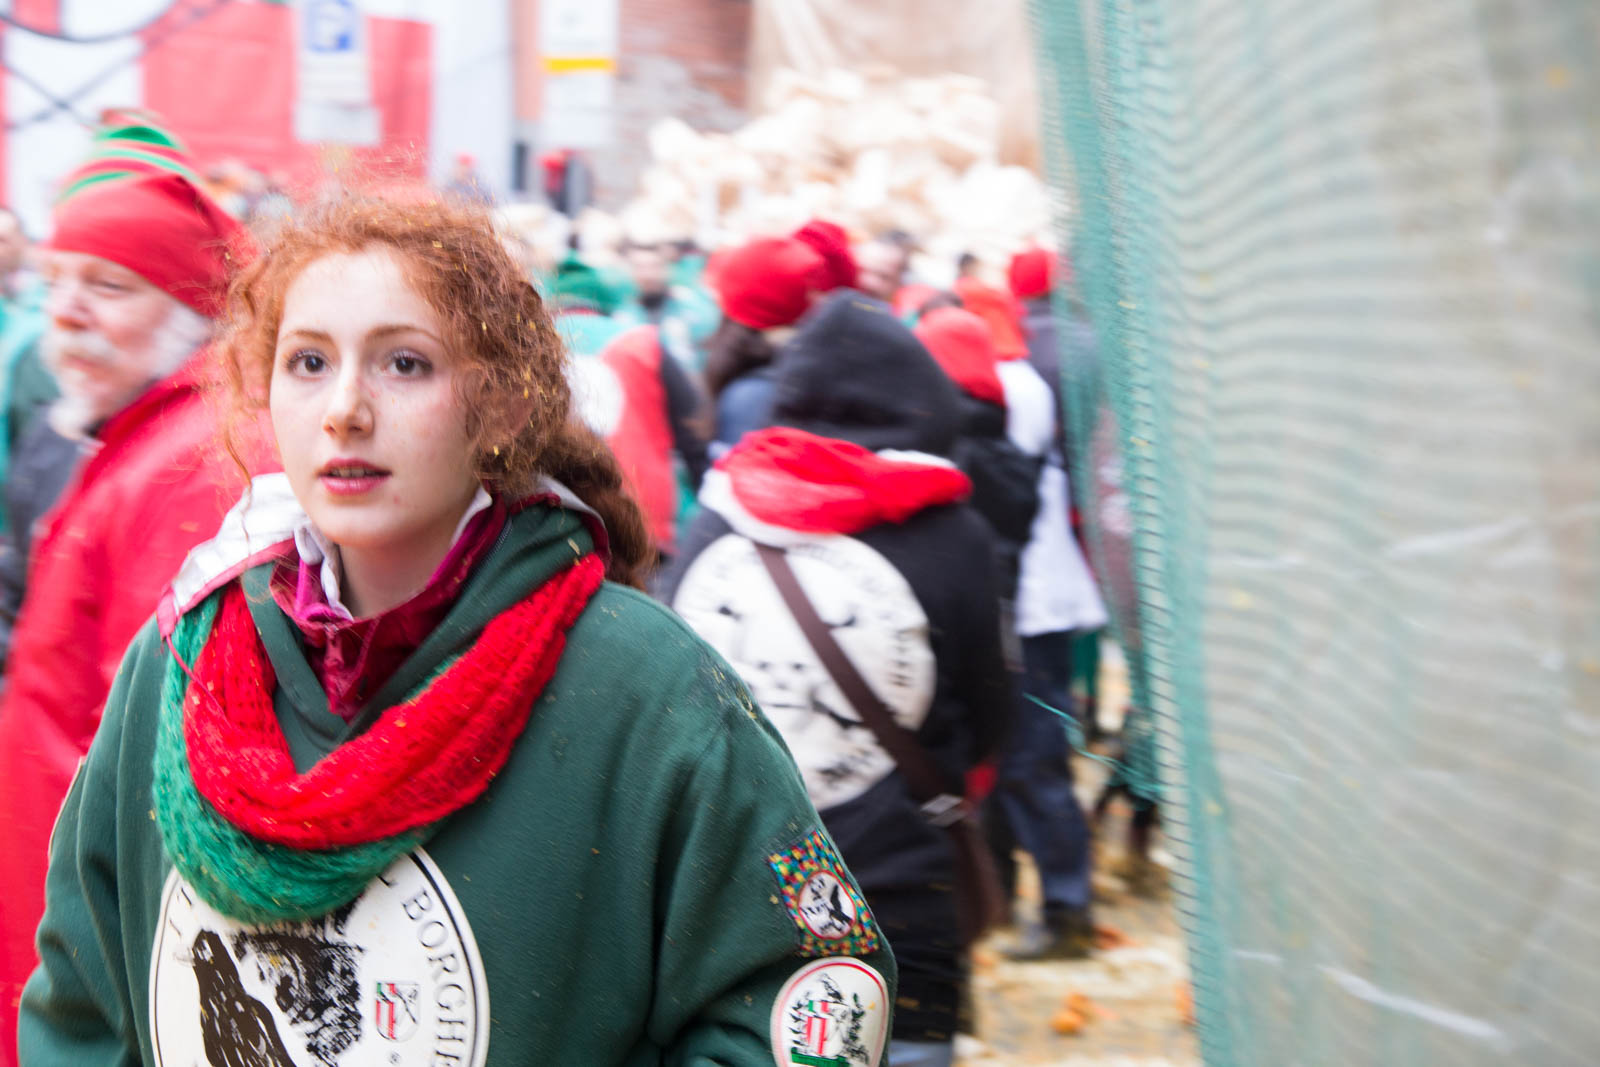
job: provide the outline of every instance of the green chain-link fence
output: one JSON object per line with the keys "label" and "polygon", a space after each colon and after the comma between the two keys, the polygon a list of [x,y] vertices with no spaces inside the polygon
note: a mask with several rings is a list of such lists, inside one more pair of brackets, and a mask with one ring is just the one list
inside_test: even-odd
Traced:
{"label": "green chain-link fence", "polygon": [[1077,489],[1089,504],[1091,547],[1128,579],[1109,590],[1149,743],[1132,745],[1130,773],[1161,777],[1167,825],[1185,861],[1181,886],[1205,1061],[1221,1065],[1595,1064],[1600,1058],[1600,3],[1581,0],[1033,0],[1049,167],[1076,280],[1060,298],[1064,329],[1086,338],[1065,370]]}

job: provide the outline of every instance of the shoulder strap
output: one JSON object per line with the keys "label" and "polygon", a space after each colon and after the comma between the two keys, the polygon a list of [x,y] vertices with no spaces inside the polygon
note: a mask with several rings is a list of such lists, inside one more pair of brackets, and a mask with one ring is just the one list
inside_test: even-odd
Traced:
{"label": "shoulder strap", "polygon": [[925,807],[947,796],[949,803],[937,805],[941,810],[927,813],[936,820],[947,809],[954,809],[961,800],[951,794],[942,774],[912,734],[895,722],[892,713],[877,696],[832,636],[831,629],[818,615],[813,605],[800,586],[783,549],[755,542],[757,553],[802,632],[841,692],[899,767],[915,799]]}

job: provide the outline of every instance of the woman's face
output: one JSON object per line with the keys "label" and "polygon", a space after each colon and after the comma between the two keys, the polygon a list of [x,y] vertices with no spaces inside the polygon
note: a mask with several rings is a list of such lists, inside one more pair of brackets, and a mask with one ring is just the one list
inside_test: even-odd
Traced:
{"label": "woman's face", "polygon": [[357,253],[328,255],[307,265],[286,292],[270,385],[269,408],[282,462],[297,498],[316,526],[342,549],[392,554],[397,549],[442,557],[479,484],[454,379],[462,370],[445,345],[438,316],[411,286],[396,255],[382,248]]}

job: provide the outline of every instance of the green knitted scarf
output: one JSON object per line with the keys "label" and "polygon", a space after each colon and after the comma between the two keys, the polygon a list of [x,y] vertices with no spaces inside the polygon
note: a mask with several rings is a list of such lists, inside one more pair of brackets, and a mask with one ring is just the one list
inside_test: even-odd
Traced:
{"label": "green knitted scarf", "polygon": [[196,789],[184,740],[183,707],[189,681],[184,665],[194,666],[211,632],[221,598],[218,591],[183,616],[175,629],[163,684],[153,780],[155,815],[165,848],[179,872],[205,902],[223,914],[244,922],[261,923],[309,919],[324,915],[357,897],[375,876],[426,840],[440,823],[435,823],[367,844],[327,850],[294,849],[251,837],[226,821]]}

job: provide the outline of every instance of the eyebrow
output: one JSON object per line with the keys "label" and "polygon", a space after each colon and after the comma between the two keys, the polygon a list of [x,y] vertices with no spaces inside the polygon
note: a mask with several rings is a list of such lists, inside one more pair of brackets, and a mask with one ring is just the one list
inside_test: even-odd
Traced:
{"label": "eyebrow", "polygon": [[108,263],[100,264],[96,263],[85,273],[92,279],[103,279],[121,282],[128,282],[145,280],[135,272],[116,264]]}
{"label": "eyebrow", "polygon": [[[366,336],[370,338],[379,338],[401,333],[416,333],[427,337],[442,345],[442,340],[428,330],[415,324],[391,323],[377,326],[367,332]],[[332,341],[332,335],[325,331],[307,327],[292,326],[286,331],[280,331],[286,336],[301,336],[317,340]]]}
{"label": "eyebrow", "polygon": [[79,271],[75,272],[69,267],[65,267],[52,257],[41,258],[36,272],[47,281],[53,281],[60,276],[78,274],[87,282],[95,282],[105,280],[113,281],[119,284],[134,285],[139,283],[150,284],[141,275],[108,261],[87,264]]}

